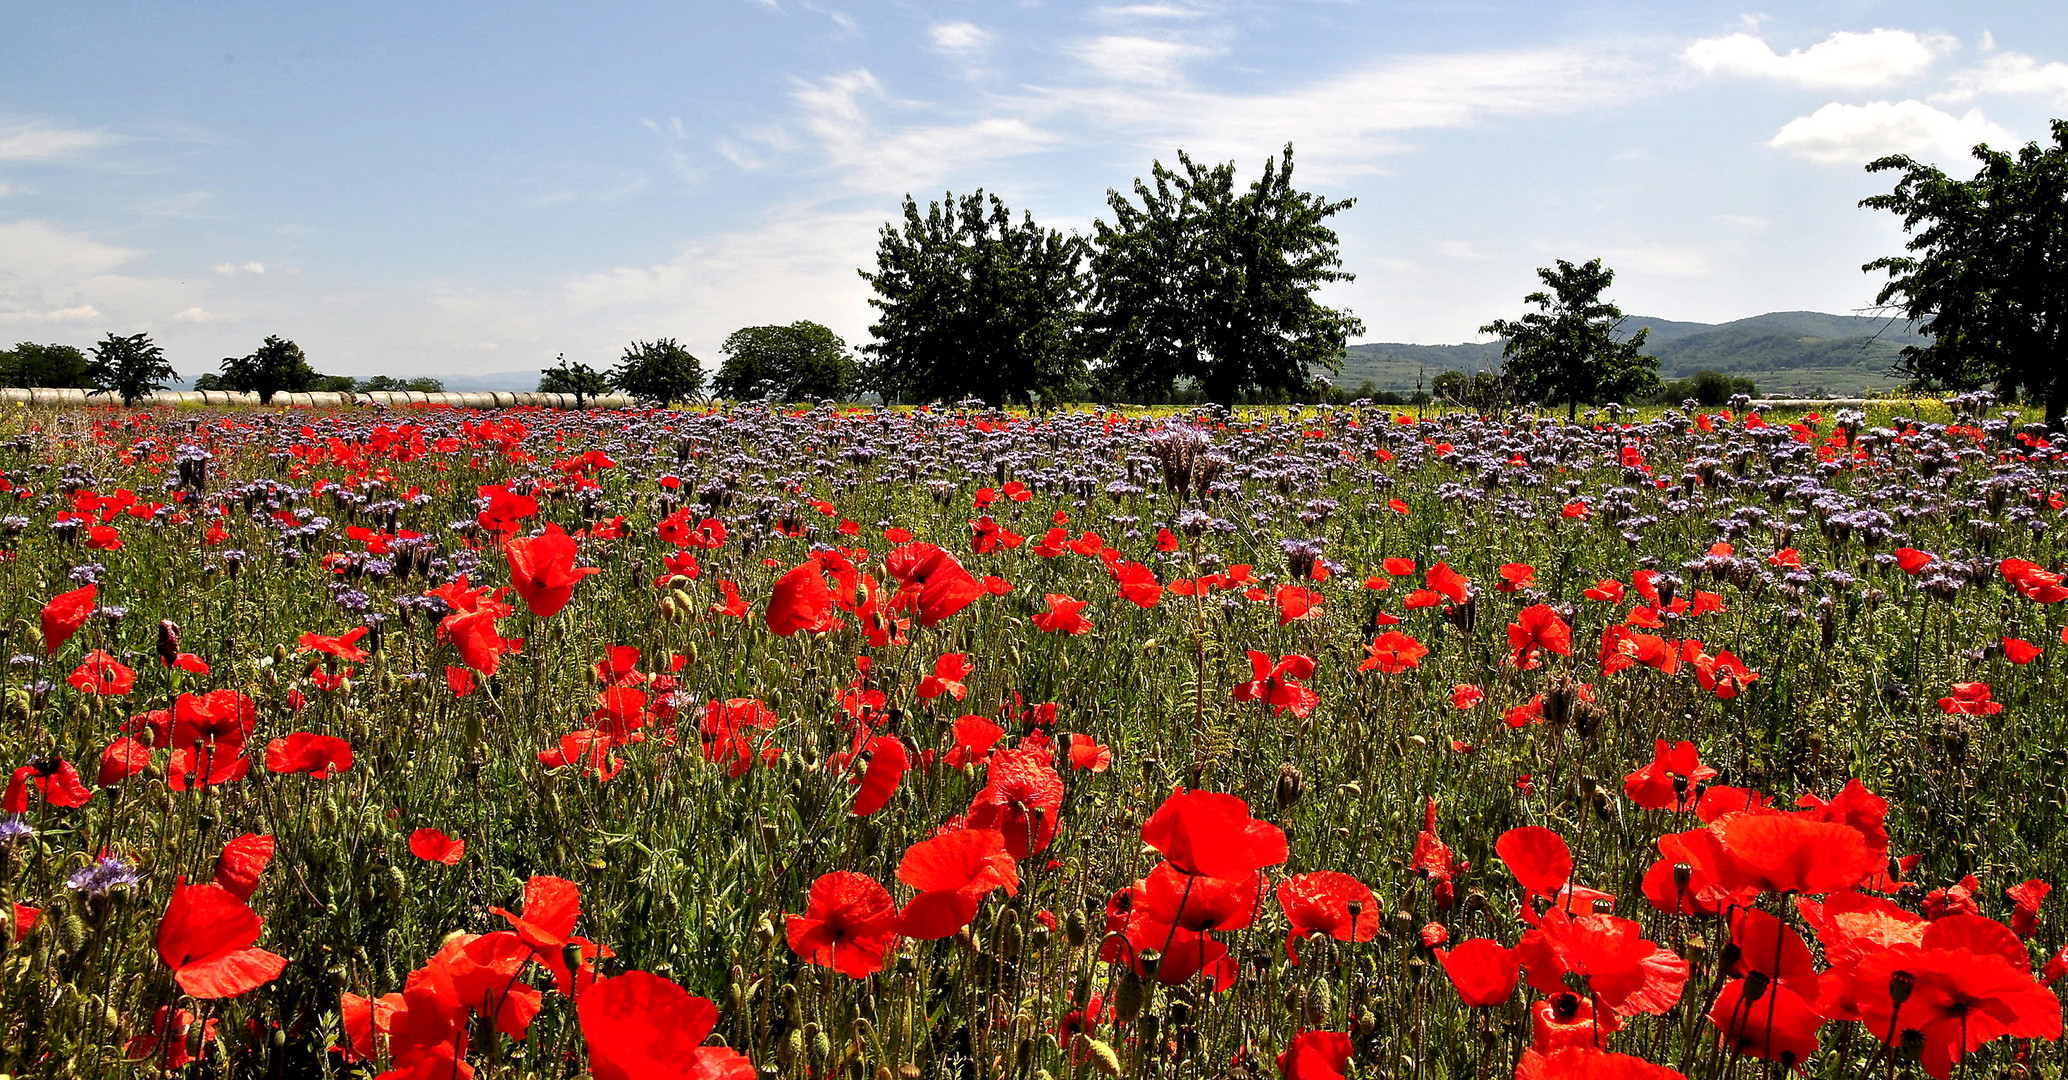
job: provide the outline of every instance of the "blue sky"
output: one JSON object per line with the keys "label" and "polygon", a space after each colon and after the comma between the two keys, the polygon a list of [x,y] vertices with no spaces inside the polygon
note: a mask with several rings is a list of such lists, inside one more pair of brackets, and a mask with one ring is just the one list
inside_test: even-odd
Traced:
{"label": "blue sky", "polygon": [[2048,117],[2068,115],[2068,6],[2056,2],[1715,4],[1703,2],[1257,3],[1169,0],[1101,4],[716,0],[692,3],[11,4],[0,44],[0,339],[88,343],[107,331],[150,331],[190,378],[274,332],[298,339],[321,370],[354,374],[535,370],[559,352],[606,367],[629,339],[672,335],[714,364],[724,336],[743,325],[815,319],[859,344],[871,319],[861,268],[901,198],[984,187],[1051,226],[1082,232],[1156,158],[1235,159],[1245,179],[1290,140],[1301,185],[1357,204],[1336,220],[1352,282],[1327,293],[1366,320],[1366,340],[1461,342],[1492,318],[1517,315],[1539,265],[1602,256],[1619,272],[1612,298],[1634,313],[1714,322],[1778,309],[1859,310],[1876,285],[1858,266],[1901,244],[1894,219],[1854,208],[1889,182],[1859,167],[1881,152],[1904,151],[1967,174],[1966,146],[2045,139]]}

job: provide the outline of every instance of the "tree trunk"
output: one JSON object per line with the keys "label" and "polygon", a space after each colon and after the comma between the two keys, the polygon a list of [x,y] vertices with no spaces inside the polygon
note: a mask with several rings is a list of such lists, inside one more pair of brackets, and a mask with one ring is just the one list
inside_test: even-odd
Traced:
{"label": "tree trunk", "polygon": [[2064,413],[2068,413],[2068,379],[2057,379],[2046,395],[2045,403],[2046,413],[2046,424],[2050,431],[2059,432],[2064,431]]}
{"label": "tree trunk", "polygon": [[1572,425],[1576,422],[1577,398],[1568,398],[1568,425]]}

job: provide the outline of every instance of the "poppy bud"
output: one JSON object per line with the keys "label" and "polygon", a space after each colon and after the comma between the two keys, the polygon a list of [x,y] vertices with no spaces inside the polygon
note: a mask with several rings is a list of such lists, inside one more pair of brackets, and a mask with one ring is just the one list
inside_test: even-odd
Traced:
{"label": "poppy bud", "polygon": [[996,953],[1000,958],[1008,960],[1017,958],[1022,942],[1022,932],[1018,921],[1006,920],[1000,925],[995,944]]}
{"label": "poppy bud", "polygon": [[1073,910],[1067,916],[1065,922],[1065,935],[1067,940],[1072,948],[1078,948],[1083,946],[1087,938],[1087,928],[1085,916],[1081,911]]}
{"label": "poppy bud", "polygon": [[803,1052],[803,1034],[801,1029],[792,1028],[777,1051],[778,1059],[784,1069],[788,1069]]}
{"label": "poppy bud", "polygon": [[162,664],[170,668],[177,660],[180,635],[180,626],[171,620],[161,620],[158,625],[157,652]]}
{"label": "poppy bud", "polygon": [[1091,1038],[1083,1033],[1078,1033],[1073,1040],[1073,1049],[1077,1057],[1089,1061],[1093,1068],[1102,1075],[1116,1077],[1122,1075],[1120,1062],[1112,1047],[1104,1041]]}
{"label": "poppy bud", "polygon": [[1132,1022],[1140,1012],[1144,1001],[1144,989],[1141,979],[1131,967],[1122,971],[1116,983],[1112,1007],[1115,1018],[1122,1023]]}
{"label": "poppy bud", "polygon": [[814,1072],[820,1071],[831,1054],[832,1048],[829,1036],[822,1029],[814,1032],[811,1038],[809,1047],[811,1059],[814,1065]]}
{"label": "poppy bud", "polygon": [[1296,804],[1304,793],[1304,779],[1299,769],[1291,763],[1282,763],[1274,793],[1274,797],[1277,808],[1282,812]]}

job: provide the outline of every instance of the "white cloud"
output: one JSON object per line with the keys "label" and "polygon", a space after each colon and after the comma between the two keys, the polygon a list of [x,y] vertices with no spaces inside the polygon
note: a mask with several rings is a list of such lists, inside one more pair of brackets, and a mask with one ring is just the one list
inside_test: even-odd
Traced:
{"label": "white cloud", "polygon": [[105,146],[115,141],[112,136],[99,132],[54,128],[31,122],[0,120],[0,161],[39,161],[64,157]]}
{"label": "white cloud", "polygon": [[1943,162],[1964,157],[1974,144],[1986,142],[2001,148],[2016,141],[2009,131],[1986,119],[1978,109],[1957,117],[1913,99],[1896,102],[1879,101],[1861,105],[1829,103],[1808,116],[1792,119],[1770,140],[1769,145],[1821,164],[1863,165],[1877,157],[1895,152]]}
{"label": "white cloud", "polygon": [[0,298],[21,289],[46,289],[64,286],[103,275],[140,257],[140,251],[103,244],[78,234],[64,232],[42,221],[27,220],[0,224]]}
{"label": "white cloud", "polygon": [[241,264],[229,262],[214,264],[211,270],[218,275],[229,276],[242,274],[257,275],[262,275],[266,273],[266,267],[262,262],[250,261]]}
{"label": "white cloud", "polygon": [[207,311],[198,306],[192,306],[171,316],[172,320],[176,322],[199,324],[204,324],[218,321],[222,318],[219,314]]}
{"label": "white cloud", "polygon": [[79,323],[95,321],[102,318],[100,312],[91,305],[87,304],[46,311],[0,311],[0,324],[47,323]]}
{"label": "white cloud", "polygon": [[1743,32],[1696,41],[1680,54],[1683,61],[1705,74],[1771,79],[1809,87],[1858,89],[1884,86],[1926,70],[1940,54],[1958,49],[1958,42],[1946,35],[1920,35],[1904,30],[1876,29],[1863,33],[1841,31],[1812,46],[1780,54],[1758,36]]}
{"label": "white cloud", "polygon": [[970,22],[955,22],[935,25],[929,29],[929,38],[935,50],[953,55],[967,55],[980,53],[987,49],[995,39],[995,35]]}
{"label": "white cloud", "polygon": [[1143,3],[1100,7],[1092,13],[1097,17],[1108,20],[1143,20],[1158,19],[1191,20],[1201,18],[1205,13],[1196,8],[1164,3]]}
{"label": "white cloud", "polygon": [[903,193],[925,187],[952,170],[1029,153],[1054,145],[1060,138],[1017,116],[990,116],[959,124],[915,126],[886,131],[874,121],[866,105],[891,103],[877,79],[866,68],[800,87],[795,96],[805,111],[804,125],[818,138],[826,152],[826,163],[845,185],[861,191]]}
{"label": "white cloud", "polygon": [[1951,76],[1951,89],[1931,97],[1935,102],[1964,103],[1984,94],[2039,98],[2055,106],[2068,107],[2068,64],[2057,61],[2041,64],[2031,57],[2020,53],[2008,52],[1988,57],[1980,66]]}
{"label": "white cloud", "polygon": [[1150,37],[1126,35],[1107,35],[1083,43],[1074,51],[1100,77],[1126,83],[1159,86],[1173,85],[1181,78],[1183,65],[1188,61],[1214,51],[1201,46]]}

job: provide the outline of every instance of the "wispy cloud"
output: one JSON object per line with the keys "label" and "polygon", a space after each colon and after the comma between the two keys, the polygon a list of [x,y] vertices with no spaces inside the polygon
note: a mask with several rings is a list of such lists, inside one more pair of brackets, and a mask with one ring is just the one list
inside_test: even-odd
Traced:
{"label": "wispy cloud", "polygon": [[2005,52],[1990,56],[1975,68],[1957,73],[1950,78],[1950,89],[1930,97],[1933,102],[1966,103],[1982,95],[1995,95],[2037,98],[2057,107],[2068,107],[2068,64],[2056,61],[2042,64],[2029,55],[2013,52]]}
{"label": "wispy cloud", "polygon": [[1814,88],[1865,89],[1886,86],[1926,70],[1941,55],[1958,49],[1958,41],[1943,34],[1920,35],[1906,30],[1876,29],[1864,33],[1840,31],[1809,47],[1778,53],[1759,36],[1742,32],[1696,41],[1681,53],[1682,60],[1703,74],[1768,79]]}
{"label": "wispy cloud", "polygon": [[208,311],[198,306],[191,306],[170,316],[176,322],[195,324],[204,324],[222,321],[223,315]]}
{"label": "wispy cloud", "polygon": [[59,309],[44,311],[16,310],[0,310],[0,324],[51,324],[84,323],[96,321],[102,318],[101,313],[89,303]]}
{"label": "wispy cloud", "polygon": [[929,28],[928,38],[933,50],[957,56],[967,56],[981,53],[989,48],[996,39],[996,35],[970,22],[952,22],[935,25]]}
{"label": "wispy cloud", "polygon": [[1770,140],[1769,145],[1821,164],[1860,166],[1879,156],[1900,153],[1943,162],[1962,158],[1975,144],[1986,142],[2002,148],[2016,141],[2009,131],[1986,119],[1978,109],[1958,117],[1914,99],[1895,102],[1878,101],[1860,105],[1830,103],[1810,114],[1790,121]]}
{"label": "wispy cloud", "polygon": [[61,128],[34,121],[0,118],[0,161],[44,161],[67,157],[110,145],[117,141],[115,137],[104,132]]}
{"label": "wispy cloud", "polygon": [[211,268],[214,274],[225,276],[230,276],[242,274],[253,275],[262,275],[266,273],[266,267],[262,262],[254,261],[250,261],[242,263],[227,262],[214,264]]}
{"label": "wispy cloud", "polygon": [[804,113],[803,124],[819,141],[827,165],[842,186],[862,191],[900,193],[931,185],[936,179],[958,169],[1035,152],[1058,143],[1062,138],[1019,115],[988,115],[964,122],[902,125],[879,123],[872,108],[897,108],[871,71],[860,69],[801,86],[794,94]]}

